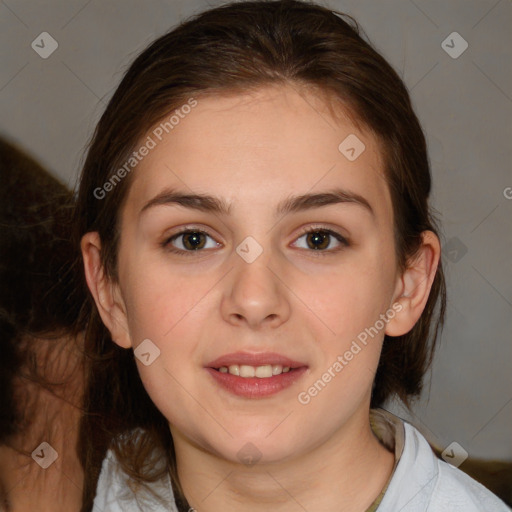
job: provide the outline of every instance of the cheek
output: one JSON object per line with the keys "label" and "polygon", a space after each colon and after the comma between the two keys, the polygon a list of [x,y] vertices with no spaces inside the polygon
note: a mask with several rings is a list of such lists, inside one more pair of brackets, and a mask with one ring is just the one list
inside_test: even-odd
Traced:
{"label": "cheek", "polygon": [[214,283],[213,277],[207,275],[199,276],[188,275],[184,272],[178,272],[169,265],[156,264],[151,261],[140,263],[135,262],[127,268],[123,294],[125,301],[130,334],[135,336],[132,340],[137,345],[137,338],[153,338],[162,343],[172,339],[173,333],[180,324],[189,322],[190,316],[201,312],[201,303]]}
{"label": "cheek", "polygon": [[322,322],[316,322],[315,335],[321,356],[311,375],[303,392],[304,401],[310,401],[311,410],[319,414],[330,404],[340,404],[340,408],[334,408],[329,422],[343,421],[340,415],[346,414],[369,396],[375,372],[378,365],[386,323],[382,319],[381,315],[385,316],[389,309],[393,289],[394,259],[383,257],[376,244],[367,250],[359,252],[356,257],[347,258],[345,264],[324,275],[316,275],[313,280],[304,280],[301,295],[308,298],[308,305]]}
{"label": "cheek", "polygon": [[187,411],[187,417],[203,418],[205,409],[191,397],[200,396],[197,385],[197,367],[201,364],[198,347],[204,331],[205,319],[211,312],[206,311],[207,301],[203,300],[213,285],[209,280],[180,276],[166,277],[161,274],[157,277],[147,276],[143,287],[140,282],[131,284],[132,299],[128,308],[128,321],[130,333],[135,346],[143,340],[150,339],[158,355],[150,365],[146,365],[140,360],[136,359],[137,366],[142,383],[152,401],[172,425],[192,427],[184,420],[182,411]]}
{"label": "cheek", "polygon": [[[128,327],[134,350],[144,340],[149,339],[160,351],[159,362],[170,372],[177,375],[186,371],[185,367],[198,362],[196,351],[208,317],[212,315],[211,306],[208,300],[208,296],[218,279],[215,275],[188,275],[184,272],[179,274],[170,266],[156,265],[148,262],[140,265],[133,264],[128,267],[125,276],[125,283],[122,291],[125,301]],[[146,379],[151,379],[151,371],[146,371],[147,367],[143,365],[138,367]]]}
{"label": "cheek", "polygon": [[305,385],[298,391],[302,394],[297,398],[308,413],[304,418],[304,429],[315,429],[315,418],[323,417],[326,431],[346,421],[370,395],[372,384],[379,360],[385,325],[380,319],[380,315],[386,312],[386,296],[380,293],[375,283],[376,276],[369,274],[362,275],[355,272],[348,272],[333,276],[325,282],[325,293],[320,293],[313,288],[307,291],[314,300],[312,308],[323,319],[315,333],[320,356]]}
{"label": "cheek", "polygon": [[306,277],[301,280],[300,291],[297,295],[307,298],[305,302],[311,311],[323,325],[323,334],[321,338],[328,340],[338,339],[341,343],[349,341],[357,336],[361,331],[372,326],[389,307],[393,286],[392,271],[390,266],[373,255],[353,257],[345,264],[324,273]]}

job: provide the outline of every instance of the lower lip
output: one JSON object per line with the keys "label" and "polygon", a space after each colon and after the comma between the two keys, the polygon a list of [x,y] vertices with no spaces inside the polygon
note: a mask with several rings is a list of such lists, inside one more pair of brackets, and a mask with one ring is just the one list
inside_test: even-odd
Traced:
{"label": "lower lip", "polygon": [[219,385],[228,391],[235,395],[247,398],[264,398],[275,394],[289,387],[303,376],[308,367],[300,367],[281,374],[266,378],[256,378],[258,377],[246,378],[237,376],[226,373],[222,373],[212,368],[205,368]]}

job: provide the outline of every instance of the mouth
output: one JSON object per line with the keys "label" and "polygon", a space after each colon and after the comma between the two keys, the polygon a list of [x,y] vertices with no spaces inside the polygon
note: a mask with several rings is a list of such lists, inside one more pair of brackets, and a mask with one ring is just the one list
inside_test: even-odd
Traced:
{"label": "mouth", "polygon": [[238,352],[221,357],[208,364],[205,368],[212,377],[216,385],[232,394],[247,398],[264,398],[275,394],[289,387],[302,377],[309,368],[306,364],[292,360],[279,354],[271,353],[258,353],[260,354]]}

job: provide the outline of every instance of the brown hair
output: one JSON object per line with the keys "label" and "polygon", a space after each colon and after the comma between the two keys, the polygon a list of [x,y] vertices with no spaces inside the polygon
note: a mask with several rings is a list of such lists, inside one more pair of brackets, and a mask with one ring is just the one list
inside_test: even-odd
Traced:
{"label": "brown hair", "polygon": [[[72,193],[37,162],[16,145],[0,138],[0,351],[0,433],[0,443],[6,443],[9,437],[23,432],[34,417],[34,407],[28,407],[28,397],[14,392],[14,380],[27,382],[17,388],[27,388],[29,381],[33,381],[43,388],[50,384],[40,371],[43,366],[43,345],[55,351],[62,348],[62,343],[56,338],[77,335],[79,328],[76,322],[81,304],[70,267],[77,257],[78,251],[70,240],[71,230],[70,218],[74,205]],[[43,374],[49,375],[56,370],[48,365]],[[43,338],[47,339],[49,343],[43,344]]]}
{"label": "brown hair", "polygon": [[[7,488],[4,473],[8,467],[20,472],[31,460],[35,440],[42,439],[55,446],[54,439],[61,438],[63,430],[69,443],[75,440],[79,417],[81,413],[83,384],[80,327],[77,320],[83,297],[79,295],[71,267],[79,255],[78,249],[71,241],[71,215],[74,208],[74,199],[70,190],[15,144],[0,138],[0,409],[0,445],[2,445],[0,485],[0,509],[9,508],[16,490]],[[79,470],[76,446],[71,446],[65,456],[67,464],[75,464]],[[34,483],[31,475],[24,480],[24,488],[30,487]],[[74,479],[81,479],[81,474],[75,474]]]}
{"label": "brown hair", "polygon": [[[119,213],[131,182],[129,174],[100,200],[94,194],[122,166],[143,136],[167,115],[194,97],[246,91],[272,84],[287,84],[312,88],[341,103],[358,122],[373,133],[381,144],[385,165],[385,174],[393,202],[396,255],[402,270],[418,250],[423,230],[439,232],[428,203],[431,179],[424,135],[412,107],[406,87],[391,66],[361,37],[358,25],[351,17],[311,3],[289,0],[236,2],[209,10],[188,20],[155,41],[139,55],[129,68],[96,127],[82,173],[78,198],[76,244],[85,233],[98,230],[102,243],[102,261],[109,276],[116,280],[116,254],[119,238]],[[187,507],[178,482],[171,438],[166,420],[151,402],[140,381],[132,353],[113,344],[90,298],[83,311],[88,318],[86,349],[91,356],[87,402],[88,414],[82,425],[83,459],[89,477],[84,492],[84,510],[89,510],[101,461],[108,447],[113,449],[124,470],[141,483],[159,477],[142,469],[152,447],[159,446],[164,450],[179,507]],[[375,379],[371,405],[376,408],[396,393],[406,404],[421,391],[423,378],[431,362],[438,331],[443,322],[446,301],[443,271],[439,264],[426,307],[419,321],[408,334],[391,339],[386,337]],[[121,433],[127,434],[138,426],[148,431],[128,452],[116,440]]]}

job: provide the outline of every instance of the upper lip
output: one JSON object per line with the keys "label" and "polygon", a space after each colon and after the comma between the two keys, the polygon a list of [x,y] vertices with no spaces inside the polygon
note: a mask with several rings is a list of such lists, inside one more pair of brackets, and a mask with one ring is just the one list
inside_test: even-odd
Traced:
{"label": "upper lip", "polygon": [[296,368],[307,366],[306,364],[296,361],[277,353],[269,352],[252,353],[246,352],[236,352],[234,353],[226,354],[206,364],[206,367],[214,368],[227,367],[234,364],[243,365],[254,366],[256,367],[266,365],[280,365],[285,367]]}

